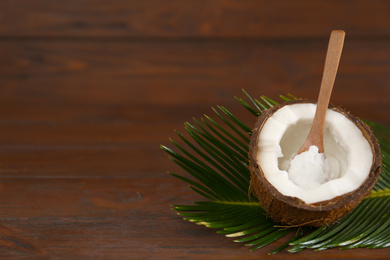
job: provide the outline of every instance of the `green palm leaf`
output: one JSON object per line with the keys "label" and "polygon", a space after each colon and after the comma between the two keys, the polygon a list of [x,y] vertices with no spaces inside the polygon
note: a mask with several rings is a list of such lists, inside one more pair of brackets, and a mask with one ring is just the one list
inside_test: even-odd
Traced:
{"label": "green palm leaf", "polygon": [[[317,228],[288,228],[279,226],[266,216],[265,212],[254,196],[249,190],[250,176],[248,154],[251,128],[231,113],[228,109],[218,106],[214,111],[217,117],[218,121],[206,116],[199,121],[195,119],[193,124],[185,122],[185,129],[189,137],[176,132],[183,144],[170,140],[177,149],[174,150],[165,146],[160,147],[168,153],[170,158],[193,177],[187,177],[172,173],[171,175],[189,184],[190,188],[208,200],[195,202],[191,205],[173,205],[173,209],[186,220],[211,228],[219,229],[217,232],[244,244],[254,250],[265,246],[291,233],[296,235],[287,242],[269,254],[276,253],[286,248],[291,252],[297,252],[307,248],[318,250],[323,250],[336,247],[343,249],[349,249],[361,247],[370,248],[381,248],[390,247],[390,128],[370,121],[365,121],[373,130],[380,143],[383,157],[383,165],[380,179],[374,187],[369,197],[365,198],[351,213],[334,225]],[[236,98],[255,118],[265,110],[277,104],[277,102],[267,97],[254,99],[244,91],[247,100]],[[288,101],[297,97],[291,96],[280,96],[283,101]]]}

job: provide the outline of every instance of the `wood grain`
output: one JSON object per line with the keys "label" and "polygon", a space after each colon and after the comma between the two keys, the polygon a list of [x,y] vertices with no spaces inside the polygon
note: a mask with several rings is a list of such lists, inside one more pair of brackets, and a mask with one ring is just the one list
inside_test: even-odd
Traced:
{"label": "wood grain", "polygon": [[168,38],[191,37],[326,37],[334,29],[342,29],[347,31],[350,36],[368,37],[369,36],[390,36],[390,22],[388,18],[390,11],[390,6],[386,0],[375,0],[319,1],[315,3],[309,0],[286,1],[248,0],[237,1],[231,0],[198,1],[184,0],[163,1],[149,0],[144,1],[132,0],[113,0],[108,4],[98,4],[92,0],[77,0],[61,1],[39,0],[32,1],[26,0],[15,1],[11,0],[3,0],[0,4],[1,20],[0,35],[7,37],[96,37],[100,38],[123,37],[143,37],[152,38],[161,37]]}
{"label": "wood grain", "polygon": [[[107,258],[185,259],[195,259],[201,257],[208,259],[218,256],[228,259],[257,259],[280,245],[285,239],[265,248],[252,252],[241,244],[235,243],[212,230],[186,222],[169,209],[169,204],[189,202],[200,198],[188,189],[186,185],[174,178],[141,178],[136,181],[127,178],[123,179],[55,179],[2,179],[0,201],[6,201],[12,205],[12,210],[2,211],[1,222],[7,230],[12,233],[12,237],[2,239],[18,244],[18,246],[0,246],[0,254],[4,257],[24,256],[28,257],[45,256],[59,258],[86,258],[107,256]],[[340,256],[340,252],[335,249],[318,252],[309,250],[294,254],[283,253],[269,258],[287,257],[294,259],[310,259],[314,257],[333,258]],[[370,250],[369,258],[384,259],[388,258],[388,249]],[[345,251],[342,258],[359,258],[367,251],[363,249]],[[22,249],[23,244],[34,249]]]}
{"label": "wood grain", "polygon": [[[71,116],[80,111],[80,117],[66,119],[75,121],[102,120],[115,117],[119,120],[151,120],[146,117],[159,107],[172,108],[179,105],[188,111],[192,105],[199,108],[199,104],[204,104],[204,111],[194,111],[192,116],[201,115],[210,107],[219,104],[225,105],[236,104],[232,96],[243,96],[241,89],[245,89],[254,96],[265,95],[276,98],[281,94],[291,93],[300,97],[316,99],[321,79],[327,43],[327,39],[307,41],[303,40],[276,40],[266,41],[248,40],[244,41],[158,42],[137,43],[127,42],[116,42],[30,41],[12,41],[0,43],[0,53],[3,58],[0,62],[1,71],[0,82],[2,86],[0,98],[0,106],[10,106],[8,110],[0,109],[0,115],[4,118],[11,117],[15,119],[13,112],[30,117],[56,115],[45,119],[54,121],[63,116]],[[343,106],[358,116],[389,123],[388,118],[381,115],[390,109],[388,99],[389,92],[388,83],[390,79],[390,40],[351,40],[346,42],[331,102]],[[53,115],[52,109],[62,110]],[[163,120],[157,113],[155,120]]]}

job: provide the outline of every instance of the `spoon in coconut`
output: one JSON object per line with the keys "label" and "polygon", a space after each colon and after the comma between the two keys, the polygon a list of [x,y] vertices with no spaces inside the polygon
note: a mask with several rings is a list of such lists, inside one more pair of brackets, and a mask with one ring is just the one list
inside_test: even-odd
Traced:
{"label": "spoon in coconut", "polygon": [[314,119],[309,133],[304,143],[297,153],[296,155],[300,154],[303,152],[308,151],[311,146],[318,146],[318,153],[324,153],[324,145],[323,141],[324,133],[324,129],[326,113],[329,103],[340,59],[344,41],[345,32],[341,30],[335,30],[331,32],[325,63],[321,85]]}

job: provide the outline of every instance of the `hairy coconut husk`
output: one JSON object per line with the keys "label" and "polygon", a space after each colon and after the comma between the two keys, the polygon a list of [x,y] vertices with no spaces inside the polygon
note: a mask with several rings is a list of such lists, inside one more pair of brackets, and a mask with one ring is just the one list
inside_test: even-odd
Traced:
{"label": "hairy coconut husk", "polygon": [[379,143],[368,126],[361,120],[340,108],[330,105],[329,108],[342,114],[356,125],[361,131],[368,141],[371,147],[373,155],[373,161],[370,173],[362,185],[353,191],[326,201],[311,204],[307,204],[303,201],[295,197],[286,196],[280,193],[265,177],[261,167],[257,161],[258,145],[258,137],[265,123],[276,111],[285,106],[300,103],[316,103],[315,101],[301,100],[293,100],[295,101],[286,102],[266,110],[257,120],[252,136],[250,146],[251,189],[257,197],[261,205],[273,220],[289,226],[319,226],[333,223],[346,215],[362,201],[370,192],[379,177],[381,166],[381,157]]}

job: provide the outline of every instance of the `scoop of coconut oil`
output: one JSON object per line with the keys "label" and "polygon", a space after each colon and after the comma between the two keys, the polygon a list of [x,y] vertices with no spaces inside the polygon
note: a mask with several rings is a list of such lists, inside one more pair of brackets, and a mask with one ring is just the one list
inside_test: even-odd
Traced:
{"label": "scoop of coconut oil", "polygon": [[311,146],[308,151],[303,152],[297,155],[290,161],[290,165],[288,171],[289,175],[289,179],[295,184],[300,187],[304,189],[313,189],[326,182],[329,181],[331,176],[330,169],[328,162],[323,153],[319,153],[318,147],[314,146]]}

